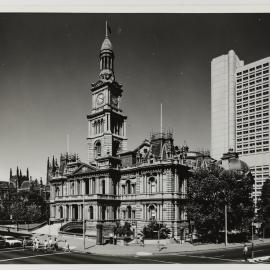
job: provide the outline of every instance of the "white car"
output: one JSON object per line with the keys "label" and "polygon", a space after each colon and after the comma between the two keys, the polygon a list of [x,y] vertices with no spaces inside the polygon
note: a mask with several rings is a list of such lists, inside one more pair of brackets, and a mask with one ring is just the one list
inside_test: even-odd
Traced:
{"label": "white car", "polygon": [[13,246],[20,246],[22,245],[22,241],[15,238],[16,237],[10,236],[2,236],[2,237],[4,240],[6,244],[6,246],[12,247]]}

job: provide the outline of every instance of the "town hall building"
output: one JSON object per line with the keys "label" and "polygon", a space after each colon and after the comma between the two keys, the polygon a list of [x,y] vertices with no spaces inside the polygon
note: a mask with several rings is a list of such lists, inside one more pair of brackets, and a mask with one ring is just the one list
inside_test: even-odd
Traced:
{"label": "town hall building", "polygon": [[[48,160],[47,171],[48,183],[50,183],[50,221],[55,222],[59,221],[63,222],[62,231],[67,231],[76,228],[82,228],[82,221],[85,221],[86,235],[93,236],[97,234],[97,225],[102,224],[104,236],[111,234],[117,222],[123,223],[129,221],[137,235],[151,220],[166,224],[175,239],[184,239],[188,229],[187,217],[185,208],[187,180],[191,166],[197,166],[200,159],[189,154],[187,146],[179,147],[175,146],[172,132],[166,132],[162,131],[151,134],[149,139],[144,140],[136,149],[128,150],[127,145],[127,118],[121,108],[121,98],[124,91],[122,85],[116,81],[114,70],[114,51],[106,28],[106,34],[100,50],[100,70],[98,82],[92,84],[91,93],[92,102],[91,111],[87,116],[88,126],[88,163],[83,163],[76,154],[61,154],[59,162],[54,158],[52,162]],[[205,162],[211,161],[202,158],[199,165],[203,167]]]}

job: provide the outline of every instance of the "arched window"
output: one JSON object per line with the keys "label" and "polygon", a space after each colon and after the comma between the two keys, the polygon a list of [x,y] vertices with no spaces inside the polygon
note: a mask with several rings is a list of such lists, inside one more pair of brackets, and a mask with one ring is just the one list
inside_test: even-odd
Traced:
{"label": "arched window", "polygon": [[59,187],[56,187],[55,190],[56,197],[58,197],[60,195],[60,191]]}
{"label": "arched window", "polygon": [[152,176],[149,180],[150,186],[150,193],[156,193],[157,192],[156,187],[156,179],[153,177]]}
{"label": "arched window", "polygon": [[154,205],[150,205],[149,208],[149,219],[151,220],[155,220],[156,218],[156,207]]}
{"label": "arched window", "polygon": [[101,156],[101,142],[99,141],[98,140],[95,144],[94,150],[95,152],[95,156],[96,158]]}
{"label": "arched window", "polygon": [[94,219],[94,210],[93,206],[90,206],[89,209],[89,219],[92,220]]}
{"label": "arched window", "polygon": [[127,194],[131,194],[131,186],[130,181],[127,181],[126,185],[127,183]]}

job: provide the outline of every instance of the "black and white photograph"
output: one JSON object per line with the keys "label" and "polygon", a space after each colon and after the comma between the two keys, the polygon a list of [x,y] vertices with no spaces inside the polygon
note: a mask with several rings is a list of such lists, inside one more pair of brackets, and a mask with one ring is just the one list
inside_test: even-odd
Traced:
{"label": "black and white photograph", "polygon": [[99,12],[84,11],[7,12],[0,9],[0,258],[0,264],[171,264],[229,264],[246,265],[270,263],[270,120],[269,114],[270,44],[270,13],[262,12],[171,12]]}

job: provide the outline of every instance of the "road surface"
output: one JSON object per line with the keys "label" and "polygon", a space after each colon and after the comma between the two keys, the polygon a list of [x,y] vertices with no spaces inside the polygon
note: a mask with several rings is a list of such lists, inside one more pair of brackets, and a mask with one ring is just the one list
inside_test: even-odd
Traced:
{"label": "road surface", "polygon": [[[162,263],[173,264],[177,263],[184,264],[221,264],[234,263],[232,264],[244,263],[242,252],[242,248],[233,248],[218,250],[199,251],[168,254],[162,254],[150,256],[111,256],[97,255],[89,253],[84,253],[74,252],[66,253],[62,251],[58,251],[45,253],[42,249],[37,252],[33,252],[30,248],[25,250],[21,248],[12,248],[0,250],[0,264],[132,264],[153,264]],[[254,253],[254,257],[270,256],[270,244],[263,244],[265,245],[255,246]]]}

